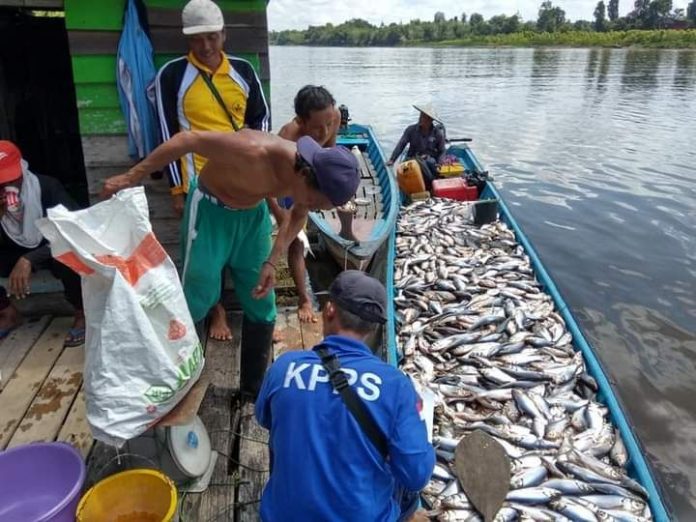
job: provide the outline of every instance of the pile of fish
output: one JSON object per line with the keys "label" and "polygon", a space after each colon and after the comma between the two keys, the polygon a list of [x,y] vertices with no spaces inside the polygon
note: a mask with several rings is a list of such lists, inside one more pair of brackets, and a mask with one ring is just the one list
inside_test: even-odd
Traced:
{"label": "pile of fish", "polygon": [[495,521],[529,520],[542,521],[651,521],[646,490],[626,473],[628,456],[620,435],[608,419],[608,409],[595,398],[599,387],[587,372],[581,353],[574,350],[571,337],[550,296],[543,292],[536,280],[528,258],[511,230],[500,221],[479,227],[471,223],[471,205],[447,200],[429,199],[403,208],[397,227],[395,277],[398,343],[403,355],[402,369],[436,396],[433,442],[439,455],[432,479],[421,495],[433,520],[482,520],[455,479],[454,450],[460,438],[477,429],[488,433],[501,444],[512,462],[510,491]]}

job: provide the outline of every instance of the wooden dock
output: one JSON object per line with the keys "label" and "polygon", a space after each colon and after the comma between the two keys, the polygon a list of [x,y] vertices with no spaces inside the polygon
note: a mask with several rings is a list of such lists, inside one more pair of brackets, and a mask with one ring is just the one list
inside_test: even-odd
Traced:
{"label": "wooden dock", "polygon": [[[88,467],[87,487],[118,470],[114,449],[93,441],[87,422],[82,387],[84,347],[63,348],[64,336],[73,321],[71,317],[43,315],[28,320],[0,343],[0,450],[26,443],[42,441],[65,441],[74,445],[86,459]],[[258,502],[268,474],[267,432],[256,424],[253,415],[253,405],[238,403],[241,312],[230,312],[234,340],[226,342],[214,341],[201,332],[205,349],[206,365],[201,379],[205,394],[198,413],[210,434],[212,445],[219,455],[208,490],[202,493],[184,493],[180,495],[180,522],[201,521],[245,521],[258,520]],[[321,338],[321,324],[300,325],[294,308],[279,309],[276,329],[283,339],[274,345],[275,356],[285,351],[313,347]]]}

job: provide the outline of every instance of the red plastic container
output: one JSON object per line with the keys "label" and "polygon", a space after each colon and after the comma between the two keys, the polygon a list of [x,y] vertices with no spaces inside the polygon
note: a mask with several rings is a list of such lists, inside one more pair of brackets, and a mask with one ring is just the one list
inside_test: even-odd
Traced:
{"label": "red plastic container", "polygon": [[476,186],[468,186],[463,178],[449,178],[447,179],[440,179],[432,181],[432,191],[434,196],[452,199],[462,201],[472,201],[478,199],[478,191]]}

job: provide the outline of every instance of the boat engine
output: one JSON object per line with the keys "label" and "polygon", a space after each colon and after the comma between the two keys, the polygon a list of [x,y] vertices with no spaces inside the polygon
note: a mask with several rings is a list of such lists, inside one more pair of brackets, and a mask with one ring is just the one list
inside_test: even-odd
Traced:
{"label": "boat engine", "polygon": [[349,110],[347,106],[343,104],[339,106],[340,116],[340,129],[343,130],[347,129],[348,123],[350,120]]}

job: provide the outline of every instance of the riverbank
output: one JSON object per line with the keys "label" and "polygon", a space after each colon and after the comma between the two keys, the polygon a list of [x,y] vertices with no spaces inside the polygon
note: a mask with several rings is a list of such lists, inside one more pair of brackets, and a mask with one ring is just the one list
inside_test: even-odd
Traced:
{"label": "riverbank", "polygon": [[464,38],[435,42],[409,42],[407,46],[452,47],[478,47],[482,46],[528,47],[633,47],[656,48],[696,48],[696,29],[687,30],[638,30],[601,32],[587,31],[576,31],[549,33],[523,32],[508,34],[486,35],[474,35]]}

